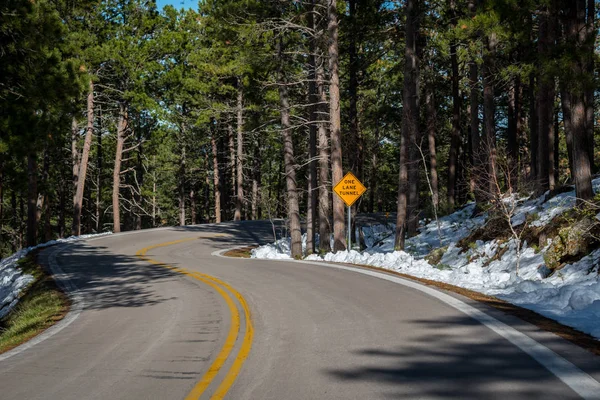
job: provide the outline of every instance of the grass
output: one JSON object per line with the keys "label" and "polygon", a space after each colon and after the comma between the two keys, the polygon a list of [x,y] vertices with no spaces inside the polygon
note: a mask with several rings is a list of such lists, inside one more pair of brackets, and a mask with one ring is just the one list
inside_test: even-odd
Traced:
{"label": "grass", "polygon": [[69,301],[66,295],[59,289],[54,281],[37,262],[37,254],[30,254],[19,262],[19,266],[24,273],[32,275],[35,279],[23,292],[19,302],[13,310],[0,321],[0,354],[14,348],[39,334],[63,318],[69,310]]}
{"label": "grass", "polygon": [[222,255],[229,257],[238,258],[251,258],[251,251],[259,246],[247,246],[249,247],[245,247],[237,248],[226,252]]}

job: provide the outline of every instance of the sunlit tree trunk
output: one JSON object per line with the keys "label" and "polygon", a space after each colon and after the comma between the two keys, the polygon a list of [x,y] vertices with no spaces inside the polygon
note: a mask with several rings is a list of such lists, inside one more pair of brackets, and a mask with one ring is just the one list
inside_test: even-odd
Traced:
{"label": "sunlit tree trunk", "polygon": [[[330,82],[329,89],[331,154],[332,184],[334,185],[343,179],[342,151],[341,124],[340,91],[339,80],[338,22],[337,13],[337,0],[328,0],[328,27],[329,39],[328,46],[329,60]],[[346,249],[345,231],[345,206],[342,200],[337,196],[333,196],[334,245],[334,252],[341,251]]]}
{"label": "sunlit tree trunk", "polygon": [[81,219],[83,199],[87,174],[87,170],[89,157],[94,130],[94,84],[90,78],[89,85],[89,91],[87,97],[87,123],[86,132],[83,149],[81,155],[81,159],[76,187],[76,192],[74,200],[74,211],[72,231],[73,235],[81,235]]}
{"label": "sunlit tree trunk", "polygon": [[318,131],[318,147],[319,157],[318,161],[319,171],[319,194],[318,203],[319,225],[319,253],[325,253],[331,251],[331,228],[330,224],[331,212],[331,205],[329,193],[331,189],[330,174],[330,151],[329,134],[325,120],[327,115],[326,109],[327,99],[325,88],[325,77],[323,65],[323,57],[317,59],[316,73],[317,83],[317,91],[319,103],[317,117],[319,121],[317,125]]}
{"label": "sunlit tree trunk", "polygon": [[113,232],[117,233],[121,231],[120,206],[120,180],[123,149],[126,131],[128,128],[128,114],[126,105],[123,103],[119,104],[120,109],[117,130],[117,141],[115,155],[115,160],[113,174],[113,187],[112,196],[113,218]]}
{"label": "sunlit tree trunk", "polygon": [[[316,37],[312,36],[310,40],[309,71],[309,83],[308,87],[309,91],[308,97],[310,106],[309,110],[309,138],[308,142],[309,166],[308,170],[307,213],[306,223],[307,243],[306,247],[307,255],[315,253],[315,234],[317,210],[317,129],[318,108],[317,104],[319,100],[317,95],[316,74],[316,54],[317,48],[316,41]],[[309,3],[308,24],[311,29],[315,30],[314,15],[314,0]]]}
{"label": "sunlit tree trunk", "polygon": [[302,257],[302,238],[300,220],[299,204],[296,179],[296,169],[294,155],[294,148],[290,118],[290,108],[288,95],[287,81],[284,68],[285,64],[283,37],[278,40],[278,50],[280,66],[279,69],[279,90],[281,114],[281,120],[283,144],[287,201],[287,208],[291,240],[291,256],[296,259]]}
{"label": "sunlit tree trunk", "polygon": [[240,78],[238,78],[237,111],[237,143],[236,166],[237,173],[236,184],[237,185],[236,190],[236,205],[234,217],[235,222],[241,220],[242,216],[242,208],[244,203],[243,178],[243,162],[244,158],[243,149],[243,104],[243,86]]}
{"label": "sunlit tree trunk", "polygon": [[428,85],[426,97],[427,117],[427,130],[430,165],[430,171],[432,195],[432,201],[433,205],[436,210],[439,208],[439,194],[438,181],[437,162],[436,141],[437,119],[437,113],[433,89]]}
{"label": "sunlit tree trunk", "polygon": [[215,222],[218,223],[222,222],[221,215],[221,191],[222,191],[219,172],[218,155],[218,149],[216,137],[215,138],[216,130],[215,122],[213,119],[211,122],[211,147],[212,151],[213,171],[213,179],[215,210]]}
{"label": "sunlit tree trunk", "polygon": [[408,203],[407,199],[409,179],[409,146],[417,146],[410,141],[417,137],[418,127],[418,110],[417,106],[418,76],[417,35],[417,16],[418,0],[406,0],[405,50],[403,101],[403,114],[400,147],[400,164],[396,230],[395,235],[395,250],[404,250],[408,212]]}

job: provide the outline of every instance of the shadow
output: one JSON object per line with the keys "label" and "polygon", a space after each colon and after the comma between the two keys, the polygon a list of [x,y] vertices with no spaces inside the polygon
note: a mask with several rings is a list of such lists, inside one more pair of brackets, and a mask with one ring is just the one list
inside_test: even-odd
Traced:
{"label": "shadow", "polygon": [[[391,348],[365,348],[349,351],[351,368],[328,369],[321,371],[335,380],[343,382],[357,382],[376,386],[382,390],[371,398],[413,399],[420,398],[461,399],[572,399],[580,398],[558,379],[538,363],[506,340],[494,334],[470,328],[479,324],[467,316],[463,317],[409,321],[416,326],[411,338],[406,340],[399,333],[399,345]],[[471,336],[475,332],[481,332],[481,335]]]}
{"label": "shadow", "polygon": [[65,277],[76,285],[85,300],[84,309],[105,309],[115,307],[139,307],[150,306],[177,298],[160,296],[153,287],[156,283],[176,279],[181,279],[181,275],[162,267],[149,264],[134,256],[119,255],[107,251],[105,247],[76,242],[68,245],[68,251],[58,256],[58,262],[65,273]]}
{"label": "shadow", "polygon": [[[165,297],[160,295],[153,285],[175,279],[182,279],[182,275],[166,268],[148,263],[134,256],[113,253],[105,247],[93,243],[73,242],[67,245],[68,250],[58,256],[58,262],[65,273],[65,277],[76,285],[85,299],[85,309],[105,309],[115,307],[139,307],[150,306],[176,299],[178,297]],[[172,228],[174,232],[183,232],[201,235],[206,234],[201,240],[210,241],[215,250],[250,244],[263,244],[273,241],[273,227],[269,221],[242,221],[217,224],[198,225]],[[275,221],[276,229],[280,229],[284,221]],[[177,266],[174,262],[168,265]],[[207,327],[201,327],[204,331]]]}
{"label": "shadow", "polygon": [[209,241],[214,245],[216,251],[237,246],[256,245],[262,245],[274,242],[273,228],[275,228],[277,239],[281,239],[283,231],[285,233],[285,221],[281,220],[276,220],[272,223],[268,221],[249,221],[227,222],[216,224],[195,225],[182,227],[174,227],[173,231],[190,232],[208,235],[201,239]]}
{"label": "shadow", "polygon": [[[223,249],[237,246],[252,245],[262,245],[274,242],[274,229],[277,239],[281,239],[287,231],[289,236],[289,230],[286,229],[286,222],[282,219],[277,219],[272,222],[268,220],[251,221],[226,222],[218,224],[205,224],[180,227],[172,227],[174,231],[229,235],[226,237],[208,237],[203,239],[213,242],[216,249]],[[358,214],[356,218],[359,225],[383,224],[391,222],[395,222],[395,214],[374,213],[372,214]],[[306,226],[302,220],[302,232],[306,233]]]}

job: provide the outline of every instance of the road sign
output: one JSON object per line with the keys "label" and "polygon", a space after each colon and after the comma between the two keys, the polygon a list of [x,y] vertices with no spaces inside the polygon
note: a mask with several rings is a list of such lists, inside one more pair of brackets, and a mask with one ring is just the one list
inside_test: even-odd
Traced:
{"label": "road sign", "polygon": [[334,186],[333,190],[344,202],[346,206],[350,207],[363,195],[367,188],[350,172],[348,172],[341,181],[340,181]]}

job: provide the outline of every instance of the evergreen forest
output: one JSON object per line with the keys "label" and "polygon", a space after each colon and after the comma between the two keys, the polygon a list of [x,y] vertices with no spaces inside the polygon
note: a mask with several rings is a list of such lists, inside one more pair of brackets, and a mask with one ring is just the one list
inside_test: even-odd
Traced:
{"label": "evergreen forest", "polygon": [[592,179],[600,164],[596,151],[597,39],[596,0],[200,0],[196,9],[158,8],[154,0],[3,0],[0,6],[0,256],[56,238],[109,231],[121,232],[155,227],[265,219],[286,219],[293,257],[303,257],[301,234],[307,234],[307,254],[346,250],[346,206],[331,190],[349,170],[369,189],[352,208],[352,213],[389,213],[396,224],[395,249],[403,249],[405,238],[416,235],[420,219],[435,219],[475,200],[478,210],[502,210],[505,198],[531,193],[558,193],[567,185],[574,185],[580,206],[594,201]]}

